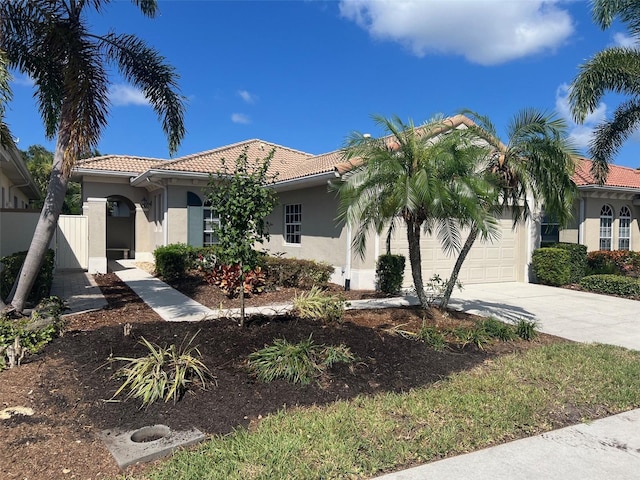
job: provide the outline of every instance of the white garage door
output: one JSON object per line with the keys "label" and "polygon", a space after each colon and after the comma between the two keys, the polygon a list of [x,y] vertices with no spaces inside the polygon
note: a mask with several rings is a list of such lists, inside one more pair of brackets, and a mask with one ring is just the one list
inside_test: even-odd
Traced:
{"label": "white garage door", "polygon": [[[497,282],[522,281],[524,276],[525,246],[523,225],[512,230],[512,219],[505,215],[500,221],[501,236],[492,243],[477,240],[465,261],[459,275],[459,279],[463,284],[493,283]],[[422,235],[421,240],[423,278],[426,283],[433,275],[438,274],[443,280],[449,278],[457,257],[455,254],[449,257],[444,253],[436,236],[430,236]],[[413,282],[409,263],[408,248],[405,229],[399,228],[391,243],[392,252],[401,254],[406,257],[406,265],[404,281],[406,287],[411,287]],[[466,239],[466,232],[463,232],[463,239]]]}

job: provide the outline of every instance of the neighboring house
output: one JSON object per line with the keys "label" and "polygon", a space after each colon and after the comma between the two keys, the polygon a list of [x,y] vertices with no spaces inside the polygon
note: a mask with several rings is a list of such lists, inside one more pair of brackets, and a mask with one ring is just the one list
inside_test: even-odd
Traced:
{"label": "neighboring house", "polygon": [[[640,171],[631,168],[613,165],[609,165],[609,174],[605,184],[601,186],[596,183],[590,173],[591,161],[582,158],[574,176],[574,181],[578,187],[580,196],[574,215],[575,223],[568,228],[559,231],[558,239],[565,242],[585,244],[588,250],[640,250],[640,225],[638,221],[640,214]],[[552,232],[553,228],[547,230]]]}
{"label": "neighboring house", "polygon": [[[372,233],[364,259],[351,249],[351,228],[336,221],[338,202],[336,194],[328,191],[328,182],[349,171],[339,151],[314,155],[256,139],[170,160],[111,155],[79,161],[74,170],[73,179],[81,182],[84,213],[89,217],[89,272],[107,272],[107,258],[133,258],[152,262],[154,248],[175,242],[198,246],[215,243],[214,229],[218,221],[214,206],[206,205],[204,192],[211,173],[221,172],[223,158],[230,166],[246,147],[249,159],[264,158],[271,149],[275,149],[270,171],[278,175],[274,187],[278,194],[279,204],[269,219],[271,238],[264,246],[272,253],[282,253],[287,257],[305,258],[328,262],[334,266],[334,282],[357,288],[372,288],[375,280],[375,260],[386,251],[385,239]],[[575,178],[585,199],[580,201],[585,213],[576,227],[553,233],[553,224],[540,227],[540,221],[529,220],[514,226],[508,212],[500,220],[501,238],[494,243],[476,242],[460,274],[462,283],[482,283],[506,281],[528,281],[531,254],[540,243],[541,232],[548,237],[550,232],[566,241],[578,241],[575,231],[584,230],[580,238],[589,240],[595,235],[596,245],[588,244],[590,250],[597,249],[600,208],[595,213],[591,198],[597,198],[603,187],[586,188],[588,181],[579,182],[588,166],[583,166]],[[640,182],[632,194],[633,188],[612,187],[607,202],[613,213],[611,228],[627,225],[626,217],[621,217],[623,202],[629,209],[630,246],[640,245],[640,239],[633,240],[638,235],[637,208],[632,199],[640,193]],[[437,238],[425,235],[422,240],[423,271],[426,280],[435,274],[448,278],[455,260],[443,253]],[[392,252],[408,255],[406,233],[400,228],[390,244]],[[455,127],[463,127],[468,119],[458,116],[453,118]],[[407,260],[406,287],[412,283]],[[611,241],[617,243],[620,232]]]}
{"label": "neighboring house", "polygon": [[40,192],[28,170],[20,152],[15,147],[5,148],[0,147],[0,257],[12,254],[17,251],[26,250],[29,246],[38,217],[38,212],[30,209],[31,202],[40,198]]}

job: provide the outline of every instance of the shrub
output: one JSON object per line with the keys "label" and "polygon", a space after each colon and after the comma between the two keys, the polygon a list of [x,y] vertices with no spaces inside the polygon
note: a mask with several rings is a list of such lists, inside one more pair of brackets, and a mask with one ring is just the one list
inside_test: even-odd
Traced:
{"label": "shrub", "polygon": [[174,345],[163,348],[151,343],[142,336],[140,342],[150,353],[146,356],[138,358],[117,357],[113,360],[128,362],[114,373],[114,378],[124,378],[124,382],[115,393],[114,397],[128,389],[127,398],[139,398],[145,407],[158,400],[163,398],[165,402],[172,398],[175,404],[194,385],[199,386],[202,390],[206,390],[207,380],[214,379],[208,369],[198,358],[201,354],[197,347],[191,345],[197,334],[197,332],[189,341],[178,348]]}
{"label": "shrub", "polygon": [[185,275],[188,267],[192,264],[194,256],[193,248],[185,244],[170,244],[170,245],[158,247],[154,250],[154,255],[156,268],[156,272],[164,279],[170,281]]}
{"label": "shrub", "polygon": [[548,285],[557,286],[565,285],[569,283],[571,278],[570,253],[566,250],[558,248],[548,248],[546,247],[535,250],[532,257],[532,264],[535,275],[539,283]]}
{"label": "shrub", "polygon": [[587,271],[588,275],[613,274],[628,276],[637,278],[640,277],[640,252],[619,250],[611,251],[605,251],[602,250],[589,252],[587,256]]}
{"label": "shrub", "polygon": [[517,336],[524,340],[529,341],[533,340],[538,334],[537,329],[537,322],[531,320],[521,319],[515,323],[515,329]]}
{"label": "shrub", "polygon": [[305,289],[309,289],[314,286],[326,287],[334,271],[333,266],[327,263],[308,260],[268,256],[263,259],[267,277],[267,285],[269,288],[282,287],[289,287]]}
{"label": "shrub", "polygon": [[[46,252],[44,260],[27,301],[32,305],[36,304],[41,300],[49,296],[53,279],[53,273],[55,265],[55,255],[53,250],[51,248]],[[19,274],[27,254],[26,250],[7,256],[0,258],[3,268],[0,274],[0,294],[3,299],[7,298]]]}
{"label": "shrub", "polygon": [[428,326],[423,323],[423,324],[417,334],[417,337],[430,347],[437,351],[442,351],[447,345],[446,338],[444,334],[437,327],[433,326]]}
{"label": "shrub", "polygon": [[282,379],[292,383],[309,384],[315,378],[336,363],[350,363],[355,359],[349,348],[342,344],[338,346],[315,345],[311,337],[293,345],[285,339],[275,339],[273,344],[249,355],[247,362],[248,368],[256,377],[265,382],[270,382],[277,379]]}
{"label": "shrub", "polygon": [[340,296],[327,294],[318,287],[313,287],[309,291],[296,296],[293,301],[293,313],[301,318],[306,318],[318,320],[323,320],[327,322],[336,322],[341,323],[344,316],[345,306],[345,302]]}
{"label": "shrub", "polygon": [[565,250],[570,254],[569,264],[570,274],[569,283],[578,283],[582,277],[586,274],[587,262],[587,249],[586,245],[562,242],[552,245],[551,248],[557,248]]}
{"label": "shrub", "polygon": [[640,280],[636,278],[626,277],[618,275],[605,274],[603,275],[592,275],[584,277],[580,282],[580,286],[585,290],[598,293],[622,296],[635,298],[640,297]]}
{"label": "shrub", "polygon": [[[241,286],[241,270],[239,265],[218,265],[205,273],[205,280],[210,284],[218,286],[224,294],[232,298],[239,295]],[[266,275],[260,266],[246,273],[243,284],[244,286],[244,293],[248,295],[262,293],[265,287],[265,283]]]}
{"label": "shrub", "polygon": [[485,332],[488,337],[498,339],[502,341],[509,341],[515,339],[517,336],[513,326],[490,317],[483,320],[478,324],[478,328]]}
{"label": "shrub", "polygon": [[376,286],[379,291],[389,294],[396,294],[400,292],[402,286],[405,266],[405,257],[401,255],[386,254],[379,256],[376,267]]}

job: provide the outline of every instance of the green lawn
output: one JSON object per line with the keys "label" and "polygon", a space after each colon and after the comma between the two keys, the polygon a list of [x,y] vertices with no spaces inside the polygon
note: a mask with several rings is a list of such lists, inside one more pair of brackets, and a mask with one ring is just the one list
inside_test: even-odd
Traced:
{"label": "green lawn", "polygon": [[478,368],[453,375],[434,385],[402,394],[391,393],[339,402],[327,406],[283,411],[265,418],[254,431],[240,430],[228,436],[216,437],[194,449],[179,452],[145,474],[152,480],[253,479],[295,479],[364,478],[539,433],[568,424],[629,410],[640,406],[640,352],[604,345],[556,344],[533,349],[525,353],[505,356]]}

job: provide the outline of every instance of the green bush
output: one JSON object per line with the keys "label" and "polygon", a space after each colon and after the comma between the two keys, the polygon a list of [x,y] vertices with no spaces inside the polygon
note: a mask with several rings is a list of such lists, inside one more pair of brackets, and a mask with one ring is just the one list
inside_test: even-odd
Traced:
{"label": "green bush", "polygon": [[349,348],[342,344],[336,346],[316,345],[310,337],[296,344],[289,343],[286,339],[277,339],[270,345],[249,355],[247,362],[248,368],[256,377],[265,382],[270,382],[277,379],[282,379],[292,383],[308,384],[335,363],[349,363],[355,360]]}
{"label": "green bush", "polygon": [[[53,274],[55,263],[54,251],[50,249],[46,252],[44,260],[27,301],[29,304],[34,305],[44,298],[48,297],[50,293],[53,280]],[[28,252],[22,251],[0,258],[0,262],[3,266],[2,272],[0,272],[0,294],[3,299],[7,298],[18,275]]]}
{"label": "green bush", "polygon": [[386,254],[379,256],[376,267],[376,282],[377,290],[389,294],[396,294],[400,292],[402,286],[405,264],[405,257],[401,255]]}
{"label": "green bush", "polygon": [[546,247],[535,250],[532,257],[532,266],[538,283],[555,286],[561,286],[570,283],[571,276],[570,253],[566,250],[558,248],[548,248]]}
{"label": "green bush", "polygon": [[617,295],[625,297],[636,298],[640,297],[640,280],[636,278],[626,277],[618,275],[606,274],[601,275],[592,275],[584,277],[580,282],[580,286],[585,290],[604,294]]}
{"label": "green bush", "polygon": [[586,273],[587,263],[587,249],[586,245],[562,242],[552,245],[551,248],[557,248],[565,250],[569,253],[570,257],[569,263],[570,275],[569,283],[578,283],[582,277],[584,277]]}
{"label": "green bush", "polygon": [[633,251],[616,250],[612,251],[605,251],[601,250],[589,252],[587,256],[587,272],[589,275],[612,274],[627,276],[636,278],[640,277],[640,253]]}
{"label": "green bush", "polygon": [[326,287],[334,271],[333,266],[327,263],[301,259],[266,256],[263,261],[267,277],[267,286],[270,290],[276,287],[289,287],[305,289],[309,289],[314,286]]}
{"label": "green bush", "polygon": [[172,244],[165,246],[157,247],[154,252],[156,273],[164,279],[170,281],[185,275],[187,270],[193,262],[194,256],[194,251],[193,247],[183,244]]}
{"label": "green bush", "polygon": [[524,340],[529,341],[533,340],[538,334],[537,329],[538,325],[536,321],[523,319],[519,319],[515,324],[515,329],[517,336]]}

